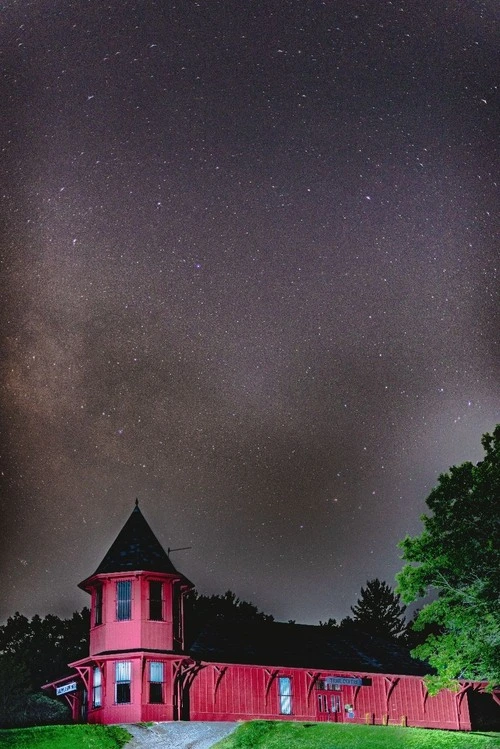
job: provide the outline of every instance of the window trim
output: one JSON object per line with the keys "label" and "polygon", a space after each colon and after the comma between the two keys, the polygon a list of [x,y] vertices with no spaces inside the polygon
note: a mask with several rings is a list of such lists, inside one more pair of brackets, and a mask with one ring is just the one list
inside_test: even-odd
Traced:
{"label": "window trim", "polygon": [[[115,691],[115,704],[130,704],[132,701],[131,687],[132,679],[132,661],[115,661]],[[121,686],[128,686],[128,699],[118,699]],[[120,667],[125,673],[125,677],[118,678]]]}
{"label": "window trim", "polygon": [[[98,666],[94,666],[92,674],[92,708],[97,709],[102,707],[102,696],[103,676],[101,668]],[[97,673],[99,676],[98,680],[96,680]]]}
{"label": "window trim", "polygon": [[[164,621],[164,582],[159,580],[148,580],[148,621]],[[153,598],[152,593],[152,586],[158,584],[160,596],[159,598]],[[152,605],[157,606],[159,605],[159,616],[153,616]]]}
{"label": "window trim", "polygon": [[[165,702],[164,688],[165,682],[165,665],[163,661],[149,661],[148,676],[148,704],[164,704]],[[152,685],[159,686],[160,699],[152,699]],[[157,667],[161,667],[161,679],[157,678],[153,679],[153,666]]]}
{"label": "window trim", "polygon": [[93,620],[94,626],[99,626],[103,624],[103,584],[97,584],[95,588],[94,599],[94,605]]}
{"label": "window trim", "polygon": [[[116,609],[115,611],[116,621],[130,621],[132,618],[132,580],[118,580],[116,583]],[[129,596],[125,598],[122,592],[126,590],[125,585],[128,585]]]}
{"label": "window trim", "polygon": [[[292,676],[278,676],[278,696],[280,715],[293,715],[293,695]],[[284,691],[284,684],[286,681],[288,691]]]}

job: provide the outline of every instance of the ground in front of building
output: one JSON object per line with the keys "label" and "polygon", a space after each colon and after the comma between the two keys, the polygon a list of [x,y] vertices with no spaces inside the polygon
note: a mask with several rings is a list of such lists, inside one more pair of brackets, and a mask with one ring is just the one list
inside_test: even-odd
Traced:
{"label": "ground in front of building", "polygon": [[233,732],[239,724],[235,722],[223,722],[213,721],[209,722],[192,721],[188,722],[167,722],[136,724],[128,724],[123,726],[133,737],[130,743],[126,744],[125,749],[179,749],[209,749],[220,740]]}
{"label": "ground in front of building", "polygon": [[0,729],[0,749],[87,749],[91,746],[95,749],[122,749],[131,739],[130,732],[119,726],[110,726],[79,724],[73,725],[56,725],[25,728]]}
{"label": "ground in front of building", "polygon": [[122,726],[81,725],[36,727],[32,728],[0,730],[0,749],[88,749],[89,745],[97,749],[153,749],[167,746],[171,749],[207,749],[211,747],[219,749],[321,749],[335,746],[335,749],[351,749],[355,746],[367,749],[493,749],[500,748],[500,733],[462,733],[428,729],[319,723],[302,723],[274,721],[253,721],[241,724],[213,722],[130,724]]}
{"label": "ground in front of building", "polygon": [[350,749],[356,748],[370,749],[500,749],[500,732],[483,733],[447,731],[432,729],[406,728],[395,726],[372,726],[319,723],[300,723],[276,721],[253,721],[243,724],[231,735],[217,744],[215,749],[279,749]]}

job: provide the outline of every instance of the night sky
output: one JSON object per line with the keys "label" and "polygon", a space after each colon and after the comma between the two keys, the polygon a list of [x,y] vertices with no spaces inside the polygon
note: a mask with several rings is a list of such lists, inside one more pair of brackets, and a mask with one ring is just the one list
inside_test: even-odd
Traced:
{"label": "night sky", "polygon": [[481,459],[480,436],[500,422],[499,257],[500,6],[497,0],[336,0],[21,0],[1,3],[0,38],[1,99],[0,114],[2,503],[0,529],[2,590],[0,620],[15,612],[68,615],[89,602],[76,583],[93,572],[139,499],[141,510],[165,547],[193,547],[172,554],[172,562],[206,594],[233,592],[278,618],[309,622],[347,615],[366,580],[377,576],[392,584],[401,564],[397,541],[420,531],[425,499],[440,473],[456,462]]}

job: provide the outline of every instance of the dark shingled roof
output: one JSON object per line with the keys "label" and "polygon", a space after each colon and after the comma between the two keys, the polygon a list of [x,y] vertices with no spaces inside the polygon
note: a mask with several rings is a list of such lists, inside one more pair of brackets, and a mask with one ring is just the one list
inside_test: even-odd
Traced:
{"label": "dark shingled roof", "polygon": [[190,648],[189,653],[193,659],[214,662],[309,668],[329,670],[416,675],[423,675],[433,672],[426,663],[413,659],[406,647],[362,632],[349,632],[336,628],[274,622],[265,623],[255,622],[214,621],[206,627]]}
{"label": "dark shingled roof", "polygon": [[133,511],[94,574],[124,572],[139,570],[178,574],[169,557],[166,553],[145,519],[137,504]]}

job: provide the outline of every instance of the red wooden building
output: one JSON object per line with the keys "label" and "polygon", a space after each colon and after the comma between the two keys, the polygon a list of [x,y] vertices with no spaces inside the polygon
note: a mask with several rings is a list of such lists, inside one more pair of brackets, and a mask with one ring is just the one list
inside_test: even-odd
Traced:
{"label": "red wooden building", "polygon": [[445,691],[430,697],[422,678],[426,668],[397,646],[363,635],[346,637],[334,629],[277,623],[209,626],[188,651],[184,647],[183,594],[194,586],[174,567],[137,505],[95,572],[79,585],[91,595],[91,623],[89,657],[71,664],[72,674],[44,687],[68,699],[74,719],[106,724],[144,721],[270,719],[388,724],[470,730],[487,722],[494,723],[493,711],[499,707],[490,695],[484,695],[484,685],[464,682],[458,692]]}

